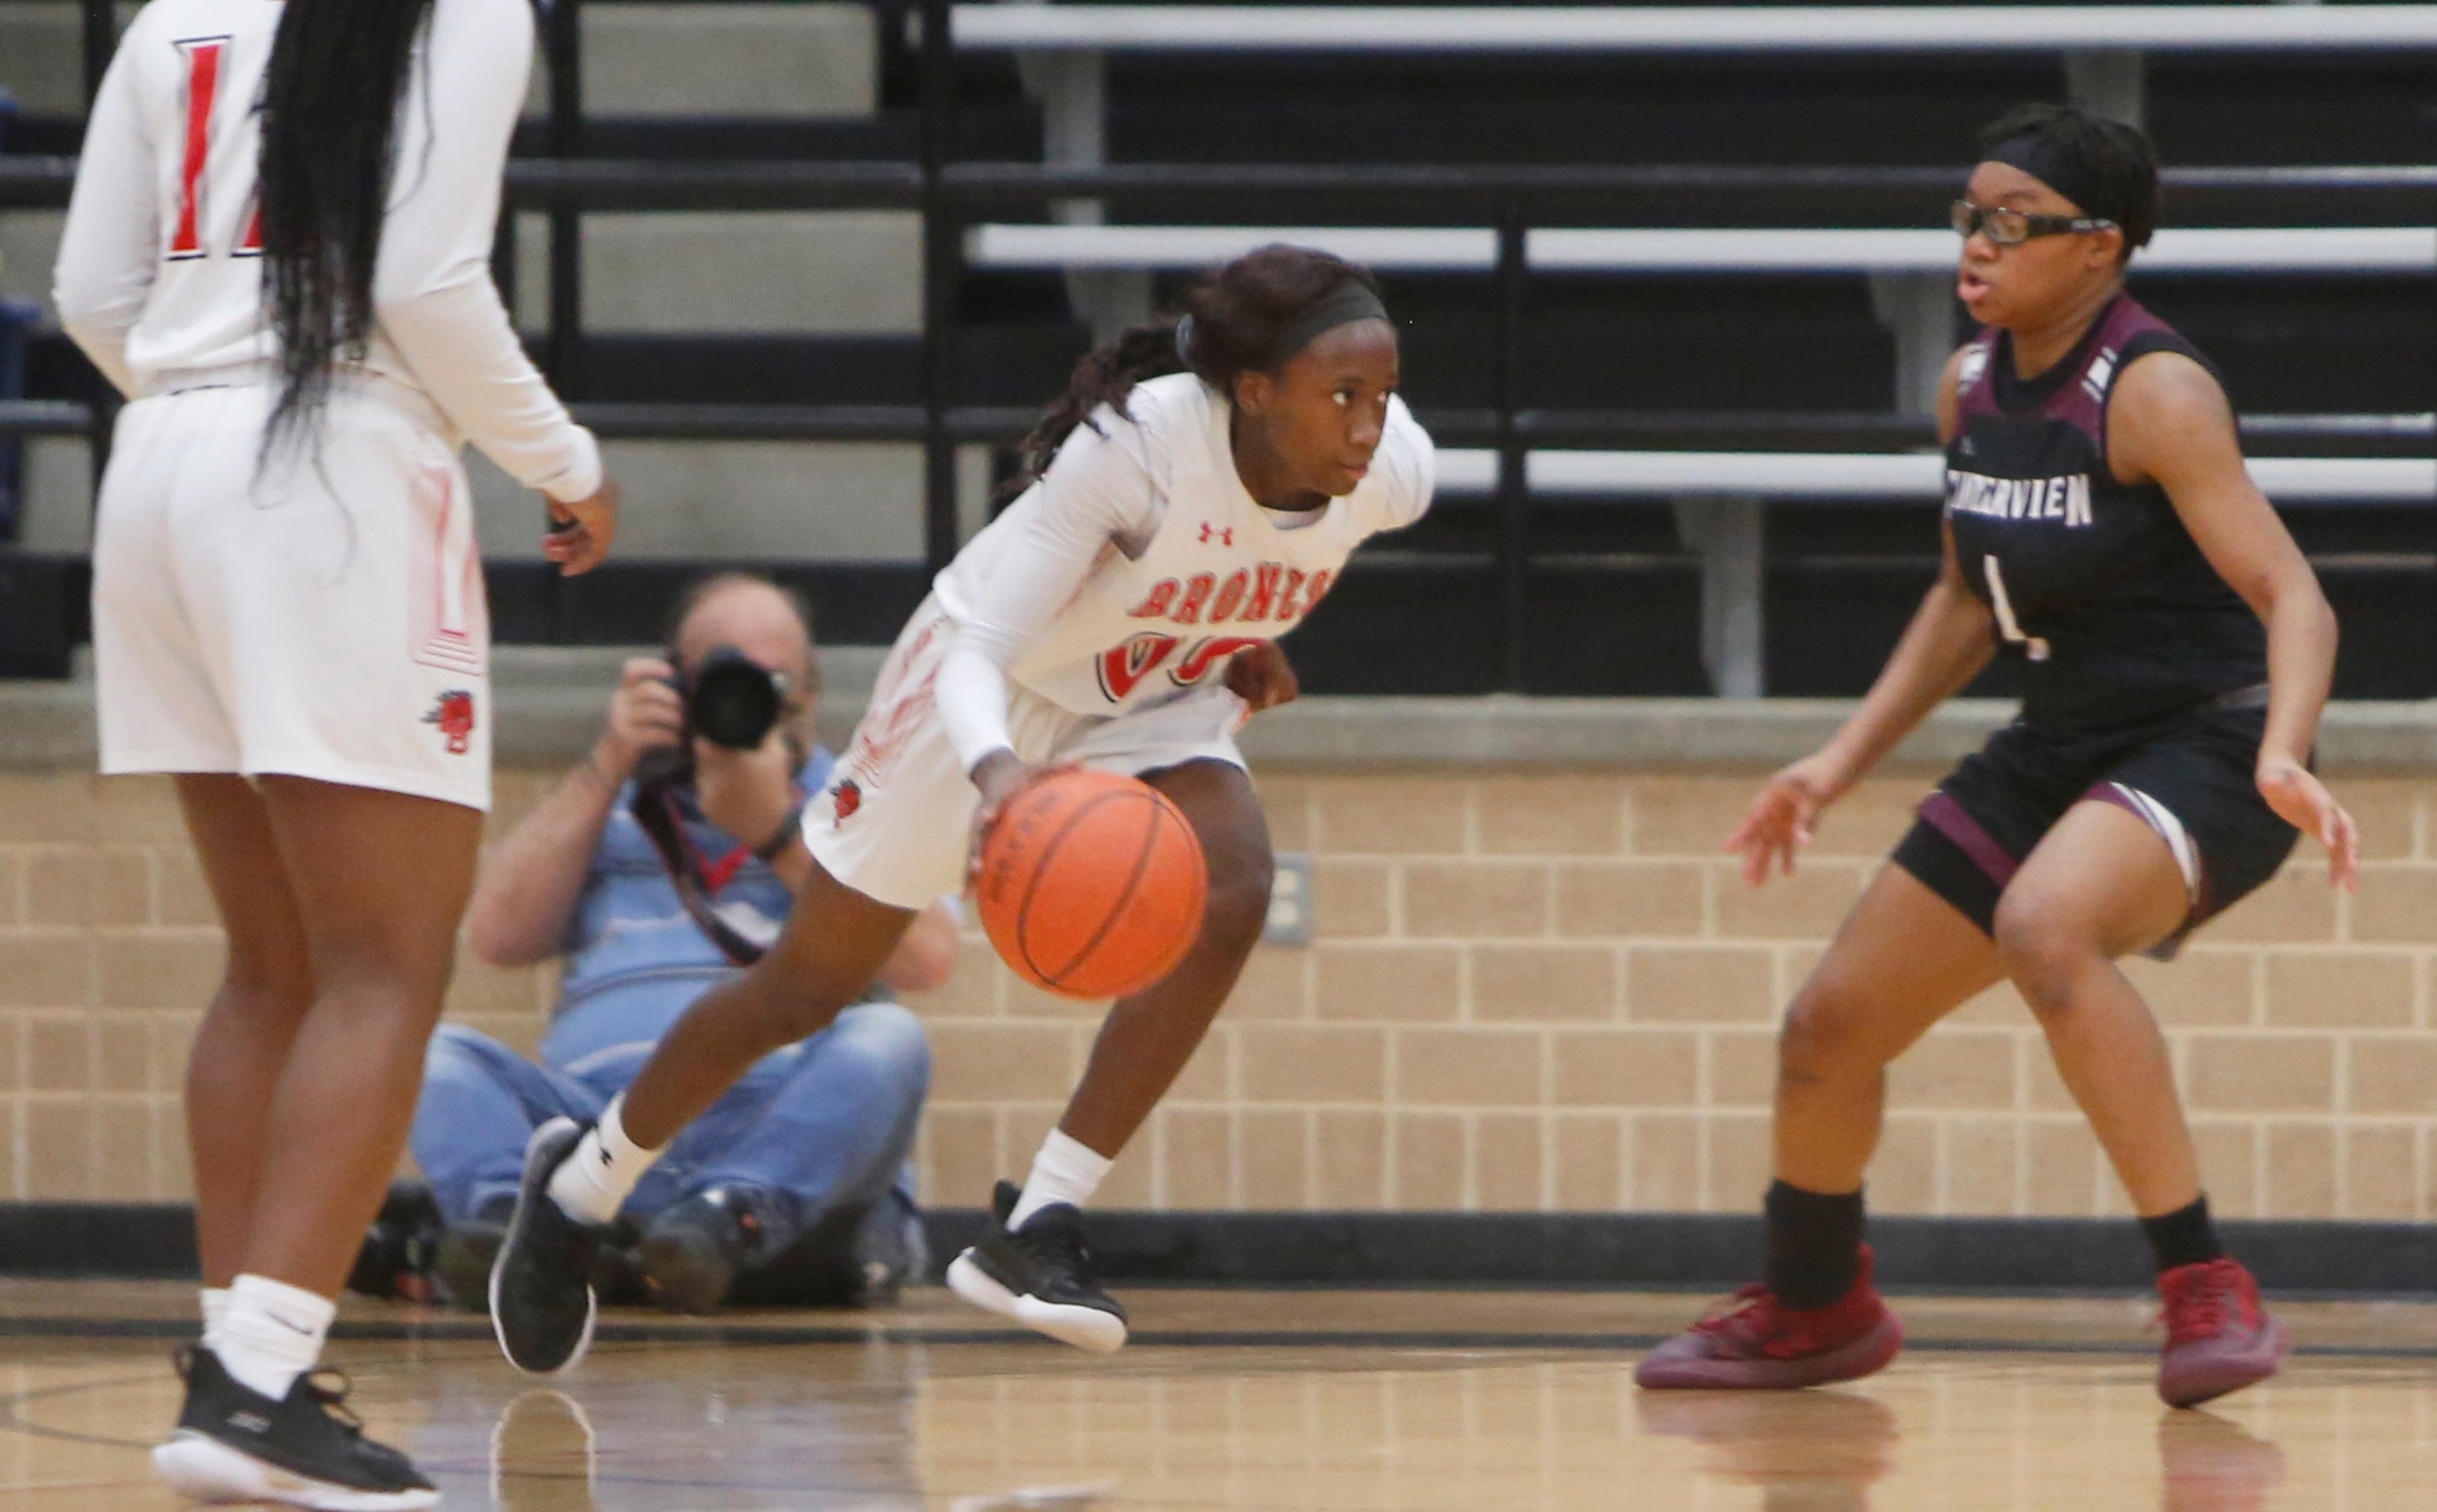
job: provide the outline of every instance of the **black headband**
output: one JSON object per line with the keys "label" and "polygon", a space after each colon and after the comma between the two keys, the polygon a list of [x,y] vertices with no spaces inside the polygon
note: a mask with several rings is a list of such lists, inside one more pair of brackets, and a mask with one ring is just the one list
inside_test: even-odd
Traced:
{"label": "black headband", "polygon": [[1359,279],[1348,277],[1306,309],[1280,334],[1261,356],[1260,368],[1271,372],[1292,359],[1324,333],[1341,325],[1366,320],[1387,321],[1388,314],[1379,296]]}
{"label": "black headband", "polygon": [[2066,151],[2051,135],[2033,130],[2009,138],[1985,152],[1983,160],[2007,164],[2027,173],[2073,202],[2085,215],[2120,220],[2120,208],[2103,203],[2107,194],[2097,173]]}

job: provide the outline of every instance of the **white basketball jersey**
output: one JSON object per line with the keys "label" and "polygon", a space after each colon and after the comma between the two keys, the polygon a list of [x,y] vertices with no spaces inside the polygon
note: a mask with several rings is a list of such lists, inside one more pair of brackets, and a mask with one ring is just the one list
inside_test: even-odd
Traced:
{"label": "white basketball jersey", "polygon": [[[89,121],[56,273],[55,298],[65,329],[130,398],[271,376],[277,344],[266,314],[260,227],[260,107],[282,9],[278,0],[150,0],[128,28]],[[478,444],[517,480],[572,501],[600,487],[599,454],[525,356],[490,277],[503,161],[530,72],[535,20],[526,0],[433,0],[430,23],[415,40],[393,135],[393,159],[372,288],[375,322],[362,360],[345,365],[431,428]]]}
{"label": "white basketball jersey", "polygon": [[271,0],[154,0],[129,28],[116,66],[132,71],[132,96],[152,145],[151,184],[104,187],[113,195],[149,190],[160,260],[142,320],[129,335],[130,366],[142,374],[270,361],[276,347],[265,319],[258,209],[259,106],[263,78],[283,8]]}
{"label": "white basketball jersey", "polygon": [[[1132,390],[1123,419],[1105,407],[1095,416],[1103,431],[1144,461],[1157,497],[1147,540],[1109,545],[1069,605],[1017,655],[1010,680],[1073,712],[1100,716],[1154,704],[1198,686],[1239,649],[1285,634],[1324,600],[1354,548],[1369,535],[1412,523],[1429,505],[1433,471],[1432,443],[1399,398],[1392,399],[1386,430],[1367,476],[1351,494],[1331,500],[1315,519],[1288,528],[1249,495],[1236,473],[1228,440],[1228,407],[1197,376],[1183,373],[1149,380]],[[938,580],[938,599],[953,619],[998,556],[992,538],[1005,519],[977,536]]]}

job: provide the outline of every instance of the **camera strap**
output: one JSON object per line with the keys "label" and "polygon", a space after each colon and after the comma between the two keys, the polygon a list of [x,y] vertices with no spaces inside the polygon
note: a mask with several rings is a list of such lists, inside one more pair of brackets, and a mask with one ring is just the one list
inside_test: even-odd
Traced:
{"label": "camera strap", "polygon": [[674,791],[666,787],[637,785],[630,805],[630,812],[657,852],[680,902],[690,917],[732,964],[740,967],[752,965],[766,952],[734,928],[712,908],[704,862],[688,831]]}

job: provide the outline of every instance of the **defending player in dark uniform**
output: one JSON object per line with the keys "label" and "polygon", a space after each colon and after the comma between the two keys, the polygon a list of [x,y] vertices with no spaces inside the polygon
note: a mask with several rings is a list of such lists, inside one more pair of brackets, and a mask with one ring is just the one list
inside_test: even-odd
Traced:
{"label": "defending player in dark uniform", "polygon": [[1873,1288],[1860,1189],[1884,1111],[1884,1068],[1939,1018],[1995,981],[2011,979],[2040,1021],[2060,1071],[2124,1183],[2155,1253],[2167,1334],[2157,1386],[2169,1404],[2191,1405],[2272,1375],[2287,1344],[2246,1270],[2218,1246],[2163,1037],[2115,960],[2137,950],[2168,956],[2192,930],[2270,878],[2304,830],[2325,845],[2335,884],[2353,884],[2357,841],[2352,822],[2307,768],[2336,652],[2336,624],[2310,568],[2244,469],[2227,400],[2205,357],[2124,293],[2123,268],[2156,222],[2155,159],[2139,131],[2068,109],[2031,105],[1995,122],[1954,220],[1965,241],[1957,292],[1986,330],[1951,358],[1937,398],[1948,463],[1943,570],[1867,697],[1829,745],[1775,775],[1728,842],[1755,884],[1808,842],[1818,815],[1936,705],[2003,652],[2029,662],[2022,714],[1938,786],[1792,1005],[1781,1038],[1765,1280],[1645,1358],[1636,1376],[1644,1387],[1796,1387],[1868,1375],[1895,1357],[1902,1331]]}

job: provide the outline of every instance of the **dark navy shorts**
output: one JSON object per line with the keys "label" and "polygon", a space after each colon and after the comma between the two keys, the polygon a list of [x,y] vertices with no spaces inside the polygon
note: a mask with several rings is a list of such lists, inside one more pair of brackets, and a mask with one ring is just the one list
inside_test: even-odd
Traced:
{"label": "dark navy shorts", "polygon": [[2016,722],[1997,732],[1981,751],[1966,758],[1920,807],[1918,821],[1891,855],[1896,863],[1991,934],[1999,898],[2025,860],[2068,808],[2085,799],[2114,803],[2144,820],[2169,845],[2183,875],[2190,905],[2182,928],[2149,953],[2168,957],[2191,930],[2269,880],[2289,855],[2299,835],[2257,792],[2253,772],[2266,717],[2264,706],[2244,706],[2181,715],[2125,730],[2063,732]]}

